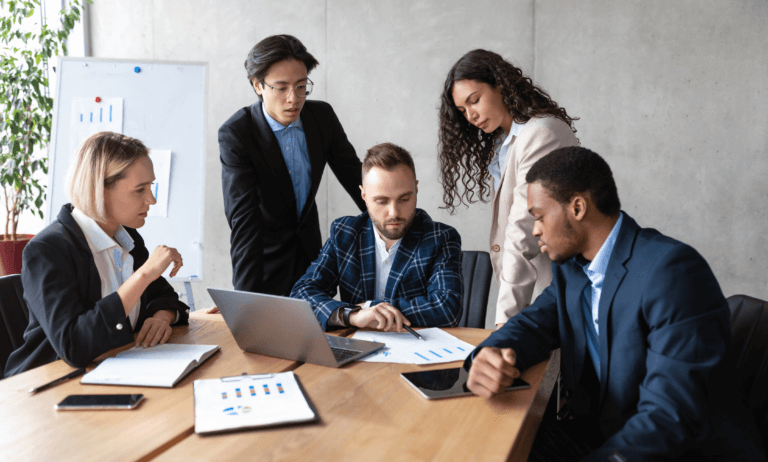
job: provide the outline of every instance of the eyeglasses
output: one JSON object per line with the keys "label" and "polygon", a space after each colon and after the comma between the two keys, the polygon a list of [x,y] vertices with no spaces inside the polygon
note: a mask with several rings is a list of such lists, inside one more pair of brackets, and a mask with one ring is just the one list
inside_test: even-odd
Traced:
{"label": "eyeglasses", "polygon": [[262,83],[271,89],[274,97],[278,99],[286,99],[289,95],[292,89],[293,89],[297,97],[303,98],[311,94],[313,87],[313,83],[311,80],[307,79],[306,83],[304,83],[291,87],[293,86],[282,85],[284,86],[272,86],[263,81]]}

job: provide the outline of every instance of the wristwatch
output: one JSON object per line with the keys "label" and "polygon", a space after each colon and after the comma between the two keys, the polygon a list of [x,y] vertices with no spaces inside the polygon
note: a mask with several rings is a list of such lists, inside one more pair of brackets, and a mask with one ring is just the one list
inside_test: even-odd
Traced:
{"label": "wristwatch", "polygon": [[345,327],[351,327],[349,319],[350,315],[353,313],[361,310],[361,308],[355,305],[348,305],[343,307],[342,308],[343,312],[342,313],[342,321]]}

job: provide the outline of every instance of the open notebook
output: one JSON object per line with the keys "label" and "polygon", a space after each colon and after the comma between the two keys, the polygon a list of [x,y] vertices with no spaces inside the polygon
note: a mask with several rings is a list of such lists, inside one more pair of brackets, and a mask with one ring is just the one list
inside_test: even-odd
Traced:
{"label": "open notebook", "polygon": [[81,383],[86,384],[120,385],[166,387],[172,387],[221,348],[216,345],[163,344],[148,348],[135,347],[118,354],[101,362],[97,367],[82,378]]}
{"label": "open notebook", "polygon": [[293,372],[283,373],[249,375],[194,381],[195,425],[195,432],[199,434],[214,433],[292,423],[315,421],[316,415],[305,398]]}

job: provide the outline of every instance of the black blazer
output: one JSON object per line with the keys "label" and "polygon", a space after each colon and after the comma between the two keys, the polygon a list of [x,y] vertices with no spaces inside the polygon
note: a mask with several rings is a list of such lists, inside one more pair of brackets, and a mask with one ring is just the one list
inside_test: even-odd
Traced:
{"label": "black blazer", "polygon": [[330,104],[319,101],[306,101],[300,115],[304,129],[311,166],[312,183],[305,208],[298,220],[292,182],[278,142],[263,113],[261,101],[239,110],[220,127],[218,134],[222,172],[222,184],[225,212],[231,231],[231,253],[234,289],[281,295],[288,295],[296,282],[318,255],[322,245],[317,208],[315,198],[325,166],[329,165],[337,178],[362,211],[367,210],[358,189],[361,184],[361,164]]}
{"label": "black blazer", "polygon": [[[24,335],[24,345],[10,354],[5,371],[6,377],[61,359],[74,367],[84,367],[101,354],[134,341],[129,321],[117,292],[102,298],[100,277],[85,236],[71,214],[72,206],[66,203],[62,208],[57,218],[30,241],[23,252],[22,280],[25,301],[29,310],[29,323]],[[187,324],[187,305],[178,300],[178,295],[164,278],[160,277],[149,285],[140,298],[140,312],[134,331],[139,332],[145,320],[162,309],[179,312],[178,324]],[[136,230],[125,227],[136,247],[130,252],[134,259],[134,271],[144,264],[150,255],[143,240]]]}

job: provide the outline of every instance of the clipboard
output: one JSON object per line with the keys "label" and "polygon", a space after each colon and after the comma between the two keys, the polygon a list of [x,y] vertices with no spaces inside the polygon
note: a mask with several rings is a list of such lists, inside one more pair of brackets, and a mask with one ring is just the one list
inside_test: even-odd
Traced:
{"label": "clipboard", "polygon": [[310,406],[292,371],[284,373],[245,375],[194,381],[195,432],[202,435],[288,424],[311,422],[317,420],[317,415]]}

